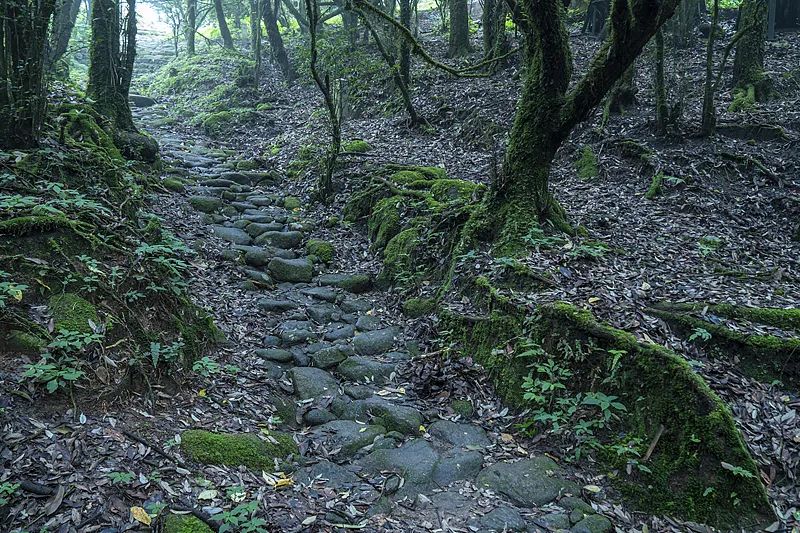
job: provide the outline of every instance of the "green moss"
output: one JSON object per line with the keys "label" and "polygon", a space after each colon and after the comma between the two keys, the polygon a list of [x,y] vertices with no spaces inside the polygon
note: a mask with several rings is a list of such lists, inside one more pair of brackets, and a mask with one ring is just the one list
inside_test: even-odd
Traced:
{"label": "green moss", "polygon": [[579,178],[583,180],[588,180],[597,177],[599,173],[598,159],[591,146],[585,145],[581,150],[579,159],[575,163],[575,167]]}
{"label": "green moss", "polygon": [[738,88],[734,90],[734,97],[732,102],[728,109],[729,112],[735,112],[752,110],[756,104],[756,89],[754,85],[750,84],[743,88]]}
{"label": "green moss", "polygon": [[[413,179],[408,180],[410,181],[417,181],[421,179],[427,179],[431,180],[440,179],[447,179],[447,174],[445,169],[440,167],[428,166],[400,165],[395,165],[391,164],[386,166],[387,170],[396,171],[396,173],[392,175],[392,179],[398,176],[406,176]],[[399,184],[402,181],[396,180]],[[399,174],[405,172],[409,174]]]}
{"label": "green moss", "polygon": [[181,515],[169,514],[165,519],[163,533],[213,533],[212,529],[202,521],[191,515]]}
{"label": "green moss", "polygon": [[225,335],[215,324],[211,315],[188,301],[183,301],[180,308],[175,314],[173,321],[173,326],[180,336],[184,344],[185,363],[190,366],[192,362],[206,351],[209,347],[225,341]]}
{"label": "green moss", "polygon": [[97,325],[101,325],[95,307],[91,303],[74,293],[64,293],[51,297],[48,303],[48,307],[53,318],[55,330],[58,331],[62,329],[70,331],[85,333],[91,333],[92,329],[88,322],[90,321]]}
{"label": "green moss", "polygon": [[429,314],[435,310],[437,303],[435,299],[431,298],[408,298],[403,304],[403,312],[408,316],[414,318],[420,317]]}
{"label": "green moss", "polygon": [[202,127],[205,133],[210,136],[214,136],[220,133],[223,129],[223,128],[234,120],[234,115],[228,111],[222,111],[209,114],[202,120]]}
{"label": "green moss", "polygon": [[8,351],[30,354],[36,354],[47,345],[47,340],[25,331],[16,330],[12,330],[7,335],[3,343]]}
{"label": "green moss", "polygon": [[188,199],[190,205],[195,209],[204,213],[212,213],[222,207],[223,201],[219,198],[207,196],[193,196]]}
{"label": "green moss", "polygon": [[667,303],[658,305],[657,308],[666,311],[704,313],[735,319],[742,319],[787,330],[800,330],[800,308],[788,308],[750,307],[741,305],[725,304],[702,303]]}
{"label": "green moss", "polygon": [[292,196],[286,196],[284,199],[284,207],[289,210],[295,210],[300,208],[302,204],[300,199],[296,197]]}
{"label": "green moss", "polygon": [[269,432],[266,436],[276,442],[264,440],[253,434],[216,433],[203,430],[189,430],[181,433],[181,451],[194,461],[205,464],[232,466],[245,466],[251,469],[272,471],[275,466],[275,460],[281,461],[293,454],[298,454],[298,448],[291,435],[279,432]]}
{"label": "green moss", "polygon": [[468,400],[453,400],[450,406],[452,410],[463,418],[470,418],[474,413],[474,409],[472,403]]}
{"label": "green moss", "polygon": [[254,160],[238,160],[235,164],[236,170],[243,171],[249,171],[256,170],[261,167],[258,162]]}
{"label": "green moss", "polygon": [[346,152],[365,153],[371,150],[372,146],[367,142],[361,139],[354,139],[349,141],[342,143],[342,150]]}
{"label": "green moss", "polygon": [[399,207],[404,203],[404,198],[400,196],[394,196],[380,200],[376,203],[368,220],[368,229],[370,237],[373,242],[373,247],[379,250],[384,248],[391,238],[400,232],[400,212]]}
{"label": "green moss", "polygon": [[650,186],[645,194],[645,198],[649,200],[653,200],[657,196],[661,194],[662,190],[662,185],[664,177],[663,172],[657,172],[653,177]]}
{"label": "green moss", "polygon": [[412,270],[412,254],[419,245],[419,231],[414,228],[408,228],[395,235],[387,244],[384,252],[383,269],[380,275],[382,279],[392,282],[401,274]]}
{"label": "green moss", "polygon": [[335,285],[349,292],[357,294],[363,293],[369,291],[372,287],[372,279],[367,274],[353,274]]}
{"label": "green moss", "polygon": [[269,103],[260,103],[256,106],[256,110],[260,112],[268,111],[273,109],[274,108],[273,104]]}
{"label": "green moss", "polygon": [[330,263],[333,259],[335,251],[333,244],[327,241],[315,239],[310,239],[306,245],[306,249],[307,253],[316,256],[322,263]]}
{"label": "green moss", "polygon": [[184,183],[177,179],[172,178],[168,178],[161,181],[162,186],[168,190],[175,192],[181,193],[185,192],[185,187]]}
{"label": "green moss", "polygon": [[30,215],[28,216],[22,216],[0,221],[0,235],[10,235],[21,236],[33,233],[42,233],[64,228],[73,229],[77,223],[62,215]]}
{"label": "green moss", "polygon": [[433,181],[430,187],[431,194],[433,195],[434,199],[440,202],[446,202],[456,200],[468,200],[472,198],[476,192],[485,189],[485,186],[464,180],[450,179],[438,179]]}
{"label": "green moss", "polygon": [[352,193],[343,210],[343,219],[348,222],[356,222],[369,216],[374,206],[380,199],[384,198],[389,194],[384,186],[371,185]]}

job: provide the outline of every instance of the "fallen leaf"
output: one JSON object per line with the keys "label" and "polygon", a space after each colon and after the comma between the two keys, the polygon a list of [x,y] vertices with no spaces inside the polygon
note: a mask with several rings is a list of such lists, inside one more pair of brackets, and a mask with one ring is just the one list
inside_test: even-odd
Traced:
{"label": "fallen leaf", "polygon": [[131,514],[135,520],[145,525],[151,525],[152,519],[150,516],[142,507],[135,506],[130,509]]}

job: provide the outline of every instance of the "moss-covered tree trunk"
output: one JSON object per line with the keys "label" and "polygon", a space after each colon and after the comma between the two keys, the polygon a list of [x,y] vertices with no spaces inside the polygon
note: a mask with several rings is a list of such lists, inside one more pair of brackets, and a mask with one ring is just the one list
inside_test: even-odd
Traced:
{"label": "moss-covered tree trunk", "polygon": [[50,40],[48,45],[47,56],[47,69],[49,70],[63,57],[67,50],[70,38],[75,25],[81,4],[81,0],[61,0],[58,5],[53,22]]}
{"label": "moss-covered tree trunk", "polygon": [[733,70],[733,77],[736,87],[746,90],[752,87],[755,91],[756,99],[763,100],[770,92],[770,81],[764,71],[764,61],[767,18],[767,0],[743,0],[740,9],[738,25],[739,29],[749,28],[748,32],[739,41],[736,48]]}
{"label": "moss-covered tree trunk", "polygon": [[292,81],[296,76],[291,64],[277,23],[277,19],[281,4],[279,0],[264,0],[264,5],[262,14],[270,47],[271,56],[274,62],[277,63],[287,81]]}
{"label": "moss-covered tree trunk", "polygon": [[197,26],[197,0],[187,0],[186,44],[187,48],[187,54],[191,56],[195,55],[196,52],[195,41]]}
{"label": "moss-covered tree trunk", "polygon": [[636,96],[637,90],[635,82],[635,72],[636,74],[635,64],[632,64],[625,72],[613,87],[607,99],[606,113],[616,113],[621,114],[636,103]]}
{"label": "moss-covered tree trunk", "polygon": [[[485,60],[493,59],[501,56],[507,53],[509,47],[505,25],[507,13],[506,3],[502,0],[485,0],[484,5],[484,10],[482,15],[483,35],[483,48]],[[503,66],[503,61],[498,61],[493,63],[491,68],[495,70]]]}
{"label": "moss-covered tree trunk", "polygon": [[705,79],[701,130],[704,135],[711,135],[715,132],[716,118],[716,113],[714,99],[714,89],[713,68],[714,48],[716,33],[713,29],[717,26],[719,15],[719,0],[714,0],[711,25],[712,29],[709,33],[707,44],[706,57],[706,79]]}
{"label": "moss-covered tree trunk", "polygon": [[468,4],[467,0],[450,0],[450,25],[448,57],[460,57],[468,54],[471,50],[469,39],[469,23]]}
{"label": "moss-covered tree trunk", "polygon": [[[405,85],[408,86],[411,80],[411,50],[409,44],[403,39],[401,39],[399,50],[399,63],[400,75]],[[400,14],[400,22],[405,28],[411,29],[411,19],[412,13],[411,4],[411,0],[399,0]]]}
{"label": "moss-covered tree trunk", "polygon": [[669,114],[667,102],[667,94],[665,80],[665,54],[663,29],[659,29],[655,37],[655,67],[654,71],[655,107],[655,113],[656,133],[659,135],[665,135],[669,118]]}
{"label": "moss-covered tree trunk", "polygon": [[27,148],[35,145],[38,141],[45,114],[46,104],[43,76],[44,68],[44,57],[48,27],[55,8],[55,0],[44,0],[33,2],[26,0],[5,0],[0,3],[0,85],[0,148]]}
{"label": "moss-covered tree trunk", "polygon": [[214,0],[214,6],[218,25],[223,42],[224,47],[230,49],[234,49],[234,45],[231,33],[227,24],[225,17],[222,0]]}
{"label": "moss-covered tree trunk", "polygon": [[566,10],[561,0],[526,0],[510,7],[516,22],[525,37],[525,79],[509,141],[502,173],[494,185],[485,212],[490,217],[500,248],[512,254],[519,249],[528,231],[537,224],[549,221],[559,228],[569,230],[564,211],[553,196],[548,186],[549,174],[556,152],[577,124],[584,120],[631,65],[658,29],[672,14],[679,0],[614,0],[611,5],[608,36],[591,61],[587,73],[569,89],[572,71],[571,53],[564,21]]}
{"label": "moss-covered tree trunk", "polygon": [[[128,0],[125,21],[125,32],[121,33],[120,7],[117,0],[93,0],[91,28],[92,36],[90,52],[89,77],[87,93],[93,101],[93,105],[97,111],[110,119],[117,128],[128,131],[135,131],[128,99],[135,55],[136,20],[135,13],[135,0]],[[122,33],[124,40],[122,46],[119,39]]]}

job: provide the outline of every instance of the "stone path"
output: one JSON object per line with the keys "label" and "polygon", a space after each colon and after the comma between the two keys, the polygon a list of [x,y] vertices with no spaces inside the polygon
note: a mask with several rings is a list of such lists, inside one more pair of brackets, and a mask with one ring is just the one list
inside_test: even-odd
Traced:
{"label": "stone path", "polygon": [[[543,456],[496,462],[499,432],[487,432],[478,422],[435,419],[402,388],[402,376],[412,356],[402,328],[376,307],[370,273],[341,273],[322,262],[331,251],[324,241],[315,240],[317,225],[299,215],[298,200],[281,192],[281,177],[275,172],[232,169],[233,153],[213,149],[154,128],[167,160],[185,179],[164,181],[164,186],[184,193],[190,206],[201,213],[207,237],[228,243],[215,260],[227,261],[244,276],[240,288],[254,292],[258,311],[257,322],[264,333],[259,346],[244,346],[250,354],[245,372],[256,371],[294,397],[298,430],[294,433],[302,453],[294,473],[295,491],[312,498],[325,496],[325,491],[360,493],[360,500],[372,502],[367,510],[331,508],[326,522],[355,524],[364,530],[541,531],[610,532],[612,523],[581,498],[581,489],[555,461]],[[136,109],[137,118],[146,125],[160,117],[158,108]]]}

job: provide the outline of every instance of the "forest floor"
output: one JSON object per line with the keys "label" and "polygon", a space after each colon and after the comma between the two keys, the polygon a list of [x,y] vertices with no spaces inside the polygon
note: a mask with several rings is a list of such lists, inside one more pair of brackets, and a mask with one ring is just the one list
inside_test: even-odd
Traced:
{"label": "forest floor", "polygon": [[[376,84],[354,101],[344,124],[344,139],[365,139],[373,147],[367,154],[346,156],[337,177],[338,199],[327,208],[307,201],[317,176],[312,168],[293,179],[252,183],[254,174],[230,168],[238,161],[257,161],[257,172],[286,173],[306,145],[319,152],[328,143],[317,88],[303,82],[290,87],[269,67],[260,86],[260,101],[271,103],[267,120],[235,127],[221,140],[171,116],[172,100],[136,110],[137,123],[159,140],[170,174],[193,182],[182,192],[157,194],[152,206],[173,232],[196,251],[191,291],[195,301],[212,312],[228,341],[213,357],[221,366],[175,390],[160,389],[153,405],[136,396],[124,405],[80,405],[81,419],[47,405],[14,413],[7,448],[18,459],[12,468],[45,488],[66,478],[74,489],[46,492],[17,509],[17,528],[45,527],[53,531],[129,531],[139,526],[130,516],[130,507],[169,501],[212,514],[222,509],[232,491],[236,501],[262,501],[270,531],[357,529],[369,531],[540,531],[574,528],[578,531],[660,531],[713,531],[705,526],[631,512],[590,462],[570,466],[554,441],[525,438],[514,429],[520,419],[498,401],[487,378],[467,360],[436,361],[435,318],[408,319],[398,311],[401,294],[359,286],[357,274],[375,275],[381,267],[360,227],[325,223],[339,215],[352,187],[350,179],[384,163],[443,166],[450,176],[488,183],[502,151],[520,85],[516,64],[487,79],[457,79],[423,67],[416,73],[414,103],[433,126],[425,131],[407,129],[403,115],[375,103],[391,99],[391,85]],[[639,104],[601,126],[599,113],[575,132],[559,154],[551,185],[574,223],[586,226],[589,237],[565,241],[563,248],[532,253],[524,262],[554,282],[537,292],[508,291],[508,296],[523,303],[565,300],[588,307],[604,321],[682,353],[730,406],[781,518],[771,531],[787,531],[799,522],[800,398],[796,389],[779,383],[763,383],[741,374],[735,361],[711,358],[645,310],[658,301],[726,302],[770,307],[797,307],[800,290],[800,244],[791,238],[800,215],[800,38],[786,32],[768,46],[768,71],[775,81],[777,98],[743,113],[725,111],[733,96],[725,89],[718,97],[722,133],[710,139],[695,136],[703,69],[700,43],[690,51],[674,50],[669,61],[673,101],[684,87],[685,116],[666,138],[652,135],[652,78],[647,55],[638,68]],[[264,476],[247,469],[184,462],[180,434],[189,428],[274,435],[290,431],[300,445],[300,464],[276,466]],[[309,237],[334,243],[333,262],[310,267],[305,253],[292,248]],[[254,243],[270,243],[285,260],[267,268],[278,283],[269,287]],[[433,31],[436,21],[422,16],[424,43],[442,58],[447,39]],[[597,174],[581,180],[574,165],[587,145],[597,157]],[[580,71],[597,42],[575,34],[576,62]],[[673,177],[653,201],[643,198],[655,173]],[[598,241],[609,250],[593,260],[569,252]],[[648,162],[630,155],[622,141],[631,139],[648,150]],[[205,216],[192,207],[221,194],[226,200]],[[467,311],[473,303],[459,295],[446,305]],[[742,132],[742,124],[781,126],[780,136],[772,128]],[[128,482],[113,482],[113,472],[134,472]],[[293,483],[283,483],[280,471],[293,469]],[[490,272],[494,260],[487,254],[478,261]],[[759,326],[740,321],[733,325],[748,332]],[[389,514],[387,495],[397,504]]]}

